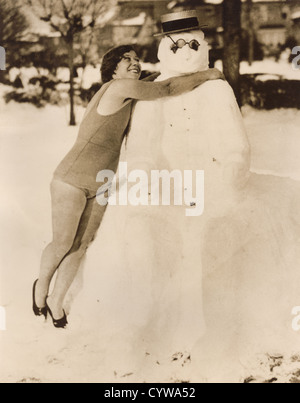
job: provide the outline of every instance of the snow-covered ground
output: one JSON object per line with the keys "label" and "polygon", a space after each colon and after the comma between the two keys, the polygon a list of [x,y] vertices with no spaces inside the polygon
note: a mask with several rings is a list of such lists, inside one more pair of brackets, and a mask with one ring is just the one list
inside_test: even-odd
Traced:
{"label": "snow-covered ground", "polygon": [[[30,105],[4,104],[2,97],[4,88],[0,86],[0,185],[2,190],[0,208],[0,306],[5,308],[7,317],[6,331],[0,331],[0,382],[24,383],[45,382],[161,382],[166,381],[177,382],[194,380],[189,357],[179,353],[173,357],[163,358],[159,361],[146,351],[142,367],[134,361],[133,350],[141,349],[141,340],[136,340],[128,329],[124,330],[121,318],[126,309],[122,296],[126,294],[126,282],[124,275],[115,268],[114,252],[109,243],[109,237],[99,237],[91,248],[90,256],[97,256],[97,248],[101,247],[105,252],[102,262],[95,262],[89,257],[85,265],[94,267],[87,276],[91,276],[108,258],[113,271],[105,279],[98,274],[96,288],[85,293],[87,306],[79,308],[75,301],[69,320],[70,325],[67,331],[57,331],[48,323],[39,322],[31,313],[31,289],[33,281],[37,276],[41,251],[50,240],[51,228],[49,185],[55,167],[72,145],[77,134],[77,128],[68,127],[68,109],[49,106],[39,110]],[[291,109],[287,110],[259,111],[246,107],[243,112],[252,150],[252,171],[271,175],[275,177],[286,177],[300,181],[300,165],[299,161],[300,139],[299,135],[300,111]],[[286,346],[283,340],[282,351],[265,351],[243,363],[244,371],[240,373],[240,381],[269,382],[299,382],[300,350],[292,355],[286,355]],[[77,108],[77,118],[79,122],[84,112],[82,108]],[[116,315],[107,317],[106,307]],[[300,339],[300,333],[294,332],[294,341]]]}

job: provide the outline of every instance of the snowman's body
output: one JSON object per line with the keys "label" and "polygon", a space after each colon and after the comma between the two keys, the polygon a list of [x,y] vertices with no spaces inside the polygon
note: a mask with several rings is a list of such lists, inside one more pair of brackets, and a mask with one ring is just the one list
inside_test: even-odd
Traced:
{"label": "snowman's body", "polygon": [[[207,82],[193,91],[174,98],[157,101],[161,108],[162,135],[160,140],[162,156],[169,169],[194,170],[203,170],[205,175],[205,197],[206,211],[210,210],[215,206],[214,202],[217,195],[222,195],[225,208],[225,200],[235,200],[239,180],[242,184],[247,178],[250,161],[249,145],[244,128],[240,111],[232,90],[228,83],[221,80]],[[238,177],[226,177],[226,169],[232,166]]]}
{"label": "snowman's body", "polygon": [[[181,171],[184,178],[184,170],[192,171],[203,170],[205,179],[205,206],[204,215],[199,217],[185,217],[185,206],[167,206],[129,207],[128,212],[126,236],[129,251],[137,247],[137,237],[141,260],[133,260],[134,253],[129,254],[130,268],[150,271],[152,280],[150,286],[155,300],[157,323],[157,337],[161,339],[162,333],[168,338],[170,349],[184,348],[188,350],[205,332],[202,297],[202,253],[203,233],[205,222],[211,216],[222,216],[233,207],[240,192],[239,186],[247,180],[249,169],[249,147],[240,112],[233,92],[228,83],[222,80],[209,81],[190,92],[175,97],[171,97],[150,102],[139,102],[133,115],[131,129],[128,140],[126,158],[130,170],[135,169],[147,170],[149,177],[151,170]],[[208,66],[208,47],[204,46],[203,51],[197,54],[197,59],[177,65],[177,69],[187,69],[187,65],[192,65],[192,69],[205,70]],[[159,81],[176,74],[168,70],[170,65],[167,59],[163,65],[163,71]],[[169,55],[169,39],[163,39],[159,54],[164,61],[164,52]],[[188,41],[191,36],[197,35],[199,42],[205,40],[202,33],[178,34]],[[178,312],[173,317],[169,312]],[[172,317],[173,322],[167,319]]]}

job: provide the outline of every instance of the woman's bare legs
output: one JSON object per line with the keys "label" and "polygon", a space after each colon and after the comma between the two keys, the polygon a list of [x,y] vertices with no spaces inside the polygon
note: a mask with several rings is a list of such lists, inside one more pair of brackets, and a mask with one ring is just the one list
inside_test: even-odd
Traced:
{"label": "woman's bare legs", "polygon": [[39,279],[36,289],[36,302],[39,307],[44,307],[46,302],[46,298],[48,294],[51,281],[60,264],[72,247],[77,233],[79,224],[87,202],[84,192],[72,186],[62,182],[54,180],[51,184],[52,210],[53,241],[45,248],[42,256]]}
{"label": "woman's bare legs", "polygon": [[52,295],[48,298],[48,302],[54,317],[58,319],[63,316],[63,304],[65,296],[75,277],[89,245],[93,240],[102,220],[106,207],[98,204],[96,198],[87,199],[86,195],[83,191],[65,183],[54,180],[51,185],[52,206],[53,216],[53,240],[43,252],[39,279],[36,289],[36,302],[39,307],[44,307],[46,303],[46,298],[48,296],[51,280],[58,269],[58,274]]}
{"label": "woman's bare legs", "polygon": [[75,240],[71,249],[58,268],[58,273],[53,292],[47,301],[54,317],[58,319],[63,317],[63,305],[65,297],[71,285],[72,284],[84,258],[88,247],[95,237],[97,231],[101,223],[106,207],[98,205],[96,198],[88,200],[83,214],[81,218]]}

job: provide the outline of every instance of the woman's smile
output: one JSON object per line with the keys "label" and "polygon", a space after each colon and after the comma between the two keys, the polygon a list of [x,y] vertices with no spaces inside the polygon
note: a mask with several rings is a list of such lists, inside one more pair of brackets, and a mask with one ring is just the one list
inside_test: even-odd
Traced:
{"label": "woman's smile", "polygon": [[128,71],[138,75],[141,73],[141,68],[139,66],[135,66],[130,68],[129,67]]}
{"label": "woman's smile", "polygon": [[139,77],[141,73],[141,69],[140,66],[134,66],[132,67],[131,67],[128,69],[129,73],[133,73],[133,74],[138,76]]}

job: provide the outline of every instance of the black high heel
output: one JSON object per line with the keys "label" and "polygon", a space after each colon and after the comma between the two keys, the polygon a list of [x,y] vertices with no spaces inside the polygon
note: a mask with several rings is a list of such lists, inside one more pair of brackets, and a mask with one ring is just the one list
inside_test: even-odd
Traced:
{"label": "black high heel", "polygon": [[37,279],[34,283],[33,288],[33,311],[36,317],[37,316],[39,317],[44,316],[46,320],[47,319],[47,315],[48,309],[47,311],[47,306],[43,307],[44,308],[39,308],[36,303],[35,299],[35,295],[36,287],[38,281]]}
{"label": "black high heel", "polygon": [[57,328],[65,329],[68,324],[67,317],[65,311],[63,310],[64,315],[63,318],[56,320],[53,316],[52,312],[47,303],[46,301],[46,308],[48,312],[52,319],[54,327]]}

